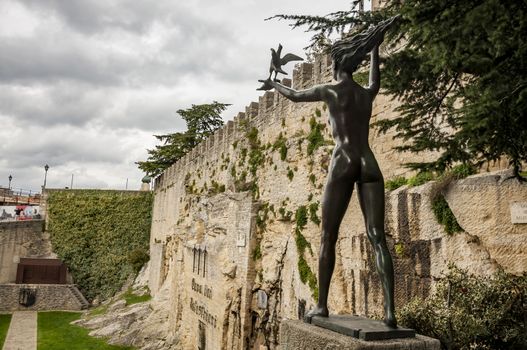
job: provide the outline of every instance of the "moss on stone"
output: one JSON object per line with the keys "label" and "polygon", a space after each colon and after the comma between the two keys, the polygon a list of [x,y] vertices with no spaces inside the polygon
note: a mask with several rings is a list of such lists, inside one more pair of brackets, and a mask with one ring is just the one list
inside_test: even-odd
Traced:
{"label": "moss on stone", "polygon": [[299,256],[298,263],[298,267],[300,279],[303,283],[308,285],[312,293],[314,300],[318,300],[318,286],[317,279],[315,275],[307,263],[307,262],[303,256]]}
{"label": "moss on stone", "polygon": [[279,150],[280,156],[282,161],[285,161],[287,156],[287,151],[288,151],[286,143],[286,138],[284,138],[281,132],[278,137],[274,142],[272,147],[273,151]]}
{"label": "moss on stone", "polygon": [[257,240],[256,243],[256,245],[253,250],[251,255],[253,260],[255,261],[261,259],[262,257],[261,247],[261,243],[260,240]]}
{"label": "moss on stone", "polygon": [[414,176],[409,179],[408,178],[407,184],[411,187],[419,186],[424,184],[427,182],[431,181],[435,178],[434,177],[433,173],[429,172],[421,172]]}
{"label": "moss on stone", "polygon": [[437,220],[444,228],[447,234],[451,235],[457,232],[461,232],[462,230],[448,204],[443,194],[439,194],[435,196],[432,202],[432,209],[435,216]]}
{"label": "moss on stone", "polygon": [[324,138],[321,132],[322,128],[322,125],[318,123],[314,117],[313,116],[310,120],[310,128],[311,128],[310,132],[307,136],[306,139],[308,140],[307,153],[308,155],[312,155],[315,150],[321,146],[324,145]]}
{"label": "moss on stone", "polygon": [[306,226],[308,219],[307,214],[307,210],[306,206],[300,206],[297,210],[295,214],[295,218],[297,229],[297,230],[301,230]]}
{"label": "moss on stone", "polygon": [[309,208],[310,220],[317,225],[319,225],[321,222],[320,218],[318,217],[317,212],[319,207],[319,203],[317,202],[309,204]]}
{"label": "moss on stone", "polygon": [[406,185],[408,181],[405,177],[399,176],[385,182],[385,188],[388,190],[392,191],[402,186]]}

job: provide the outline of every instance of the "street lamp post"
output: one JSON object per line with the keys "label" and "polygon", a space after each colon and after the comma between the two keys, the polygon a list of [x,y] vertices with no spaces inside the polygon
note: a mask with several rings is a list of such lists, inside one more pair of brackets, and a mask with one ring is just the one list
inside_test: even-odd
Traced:
{"label": "street lamp post", "polygon": [[10,191],[11,187],[11,182],[13,177],[11,176],[13,175],[9,175],[8,180],[9,180],[9,184],[8,188]]}
{"label": "street lamp post", "polygon": [[47,175],[47,173],[49,169],[49,165],[47,163],[44,167],[45,171],[45,175],[44,180],[43,189],[47,188],[46,187]]}

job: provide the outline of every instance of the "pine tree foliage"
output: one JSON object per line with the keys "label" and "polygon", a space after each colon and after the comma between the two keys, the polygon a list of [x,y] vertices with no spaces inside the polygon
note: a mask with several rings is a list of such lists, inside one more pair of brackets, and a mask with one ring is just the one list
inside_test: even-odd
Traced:
{"label": "pine tree foliage", "polygon": [[209,104],[193,105],[187,109],[181,109],[176,112],[185,120],[187,127],[187,131],[161,135],[154,135],[162,144],[156,145],[154,149],[147,150],[149,156],[147,160],[137,162],[139,168],[151,176],[155,176],[159,175],[203,140],[212,134],[223,125],[220,114],[230,105],[214,101]]}
{"label": "pine tree foliage", "polygon": [[345,28],[357,30],[399,13],[401,17],[386,36],[385,47],[389,54],[384,60],[382,72],[382,85],[386,93],[399,100],[398,118],[378,121],[375,126],[384,132],[394,128],[397,137],[405,141],[397,150],[417,153],[431,151],[438,155],[435,161],[405,164],[410,168],[426,171],[443,171],[458,163],[472,164],[477,166],[506,157],[519,180],[522,167],[527,161],[527,57],[527,2],[515,0],[429,0],[425,1],[413,0],[398,1],[390,0],[383,9],[369,13],[362,13],[354,9],[332,13],[325,17],[279,15],[274,17],[293,21],[293,27],[303,26],[315,33],[314,39]]}

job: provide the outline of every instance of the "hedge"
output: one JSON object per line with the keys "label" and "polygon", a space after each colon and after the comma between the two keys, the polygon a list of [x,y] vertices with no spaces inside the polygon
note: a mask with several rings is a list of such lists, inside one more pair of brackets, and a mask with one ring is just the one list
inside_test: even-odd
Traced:
{"label": "hedge", "polygon": [[53,190],[48,193],[47,225],[54,251],[65,262],[73,276],[75,282],[89,301],[98,296],[105,298],[110,297],[118,291],[129,276],[137,270],[148,258],[153,195],[149,192],[116,191],[104,190]]}

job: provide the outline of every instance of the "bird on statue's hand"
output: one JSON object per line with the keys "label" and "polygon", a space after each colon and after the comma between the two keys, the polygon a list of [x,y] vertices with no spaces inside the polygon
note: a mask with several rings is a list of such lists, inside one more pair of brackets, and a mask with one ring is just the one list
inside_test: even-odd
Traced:
{"label": "bird on statue's hand", "polygon": [[300,57],[291,53],[289,53],[281,57],[282,46],[280,43],[277,50],[271,48],[271,52],[272,52],[270,65],[269,72],[269,77],[265,80],[259,80],[259,82],[265,83],[259,88],[256,90],[265,90],[263,91],[269,90],[273,88],[269,83],[271,79],[273,72],[275,73],[274,82],[280,82],[280,80],[276,79],[278,73],[281,73],[287,75],[288,73],[282,70],[281,66],[293,61],[302,61],[304,60]]}
{"label": "bird on statue's hand", "polygon": [[286,75],[288,74],[284,71],[283,71],[281,67],[286,64],[292,61],[302,61],[304,60],[300,57],[291,53],[289,53],[281,57],[282,46],[280,43],[276,52],[272,47],[271,50],[272,54],[269,72],[270,73],[268,79],[271,78],[273,71],[275,74],[274,80],[278,82],[280,81],[276,79],[278,72]]}

